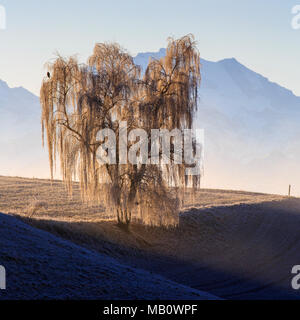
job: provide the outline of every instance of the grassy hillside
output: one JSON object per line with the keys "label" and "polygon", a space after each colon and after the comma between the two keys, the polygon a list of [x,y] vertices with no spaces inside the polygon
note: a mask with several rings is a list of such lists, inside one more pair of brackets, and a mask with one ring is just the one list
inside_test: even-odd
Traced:
{"label": "grassy hillside", "polygon": [[10,216],[0,214],[0,231],[1,235],[0,260],[7,270],[6,291],[0,291],[0,300],[31,299],[170,299],[218,299],[211,295],[186,287],[145,271],[136,269],[123,265],[108,257],[81,247],[43,231],[33,228]]}
{"label": "grassy hillside", "polygon": [[[179,228],[170,229],[146,227],[133,223],[129,232],[120,229],[112,218],[105,215],[105,209],[100,206],[87,207],[80,202],[77,184],[74,185],[73,201],[68,198],[61,182],[56,181],[52,184],[48,181],[1,177],[0,182],[0,211],[14,215],[32,226],[45,230],[74,243],[115,259],[120,263],[146,270],[195,289],[201,290],[223,298],[238,299],[273,299],[300,298],[291,287],[291,268],[300,262],[300,238],[299,234],[300,218],[300,199],[244,192],[217,190],[200,190],[194,202],[190,199],[186,200],[184,209],[180,216]],[[32,198],[43,204],[30,219]]]}
{"label": "grassy hillside", "polygon": [[[38,209],[33,216],[37,219],[44,219],[64,221],[84,221],[89,222],[101,221],[115,218],[106,213],[105,208],[100,205],[95,205],[91,204],[87,205],[81,202],[79,187],[78,183],[73,183],[73,194],[70,198],[64,186],[61,181],[56,181],[9,177],[4,177],[0,176],[0,211],[6,213],[15,213],[22,216],[28,216],[32,214],[32,208],[36,206]],[[196,195],[195,199],[192,199],[187,193],[184,205],[184,211],[193,208],[202,208],[218,206],[225,206],[243,203],[253,203],[284,199],[284,196],[271,195],[238,191],[219,190],[201,189]]]}

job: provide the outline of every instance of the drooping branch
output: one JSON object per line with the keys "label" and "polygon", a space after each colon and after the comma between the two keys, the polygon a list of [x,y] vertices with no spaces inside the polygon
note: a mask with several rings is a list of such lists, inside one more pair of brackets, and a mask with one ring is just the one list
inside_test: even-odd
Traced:
{"label": "drooping branch", "polygon": [[[42,132],[46,134],[49,154],[49,160],[52,177],[57,155],[59,155],[61,171],[65,181],[71,193],[73,178],[79,178],[83,200],[96,200],[103,203],[115,213],[119,222],[129,223],[133,214],[147,224],[162,225],[176,225],[178,221],[177,201],[173,192],[178,187],[186,184],[185,172],[186,164],[174,164],[177,148],[170,148],[171,165],[162,165],[121,163],[119,150],[116,154],[116,164],[101,164],[97,159],[97,152],[101,145],[97,138],[99,130],[110,129],[115,133],[117,145],[119,144],[120,122],[126,120],[128,132],[138,128],[145,130],[150,137],[152,129],[187,129],[192,128],[194,113],[197,107],[198,95],[198,88],[200,81],[200,58],[192,36],[188,35],[178,40],[170,39],[165,58],[150,61],[145,74],[141,76],[140,66],[135,65],[132,57],[117,44],[96,44],[93,54],[88,60],[88,65],[79,65],[75,58],[65,59],[59,56],[48,68],[51,77],[44,80],[41,89],[42,121]],[[130,142],[127,147],[130,148],[135,142]]]}

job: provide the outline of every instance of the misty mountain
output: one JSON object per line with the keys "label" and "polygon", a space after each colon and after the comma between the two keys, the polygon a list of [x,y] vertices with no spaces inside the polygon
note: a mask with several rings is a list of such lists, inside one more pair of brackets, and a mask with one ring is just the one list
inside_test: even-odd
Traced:
{"label": "misty mountain", "polygon": [[[288,184],[292,184],[294,193],[300,194],[300,172],[298,162],[300,158],[300,97],[295,96],[290,90],[286,89],[251,70],[233,58],[214,62],[202,59],[201,64],[202,83],[199,92],[199,107],[195,117],[195,127],[205,129],[205,154],[203,186],[217,188],[245,189],[251,191],[286,193]],[[47,153],[41,146],[40,111],[39,98],[23,88],[9,88],[5,82],[0,81],[0,174],[11,175],[49,177]],[[135,62],[145,70],[150,58],[162,58],[165,54],[165,49],[161,49],[155,53],[140,53],[135,58]]]}
{"label": "misty mountain", "polygon": [[[195,127],[205,129],[205,173],[203,181],[206,187],[219,187],[279,193],[286,193],[289,184],[293,184],[294,190],[300,196],[300,172],[298,163],[300,158],[300,144],[299,140],[300,132],[300,97],[295,96],[292,92],[271,81],[241,64],[235,58],[213,62],[202,59],[201,64],[202,83],[199,92],[199,108],[196,115]],[[161,49],[157,53],[139,53],[134,60],[145,70],[150,57],[158,59],[165,55],[165,49]]]}
{"label": "misty mountain", "polygon": [[47,154],[43,148],[42,150],[40,117],[41,113],[40,109],[39,98],[27,90],[21,87],[15,88],[10,88],[5,82],[0,80],[0,175],[24,176],[31,177],[36,176],[45,177],[49,177],[49,171],[47,163]]}

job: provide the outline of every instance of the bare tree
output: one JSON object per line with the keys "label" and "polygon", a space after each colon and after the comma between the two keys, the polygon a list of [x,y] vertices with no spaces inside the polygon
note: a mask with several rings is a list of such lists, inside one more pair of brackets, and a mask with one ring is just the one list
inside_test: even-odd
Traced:
{"label": "bare tree", "polygon": [[[96,44],[94,51],[87,65],[80,65],[74,57],[68,59],[58,56],[54,63],[47,64],[51,77],[44,79],[41,89],[42,121],[43,141],[45,131],[47,139],[51,172],[53,178],[54,164],[58,155],[64,180],[70,192],[72,191],[72,181],[77,178],[80,180],[83,201],[96,200],[105,204],[108,210],[112,210],[121,225],[129,225],[133,215],[146,224],[170,226],[178,224],[178,188],[187,185],[185,170],[187,163],[175,164],[176,148],[171,148],[170,153],[171,164],[131,163],[122,158],[137,141],[129,141],[128,146],[122,142],[123,131],[122,122],[127,121],[127,131],[140,128],[146,131],[150,140],[147,150],[150,157],[151,145],[155,142],[151,138],[151,130],[164,128],[169,130],[178,129],[182,130],[192,128],[193,114],[197,108],[198,90],[200,79],[200,57],[192,36],[188,35],[178,40],[169,39],[166,56],[159,60],[151,60],[144,75],[141,75],[140,67],[135,64],[132,57],[117,44]],[[97,162],[97,153],[103,142],[98,139],[99,130],[113,130],[116,137],[116,145],[124,148],[117,148],[115,156],[116,162],[113,164]],[[194,178],[194,187],[198,187],[200,176]]]}

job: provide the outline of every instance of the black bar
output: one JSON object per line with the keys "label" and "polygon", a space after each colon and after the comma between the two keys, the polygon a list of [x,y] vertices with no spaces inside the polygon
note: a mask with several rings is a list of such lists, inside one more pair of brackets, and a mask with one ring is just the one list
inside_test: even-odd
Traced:
{"label": "black bar", "polygon": [[[204,319],[219,316],[236,316],[240,318],[249,317],[253,317],[257,318],[263,311],[267,312],[269,316],[272,314],[277,315],[281,313],[291,314],[294,311],[296,315],[299,310],[300,301],[2,301],[0,304],[0,318],[4,320],[4,315],[8,315],[10,319],[43,319],[46,315],[48,319],[81,319],[85,320],[114,319],[163,319],[167,318],[190,319]],[[130,310],[136,309],[136,313]]]}

